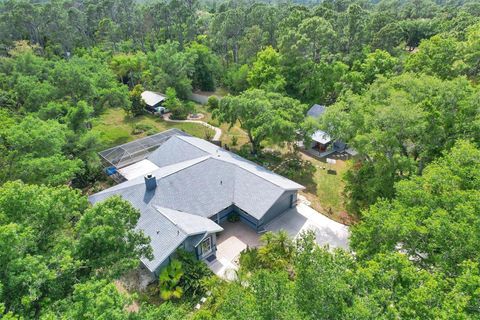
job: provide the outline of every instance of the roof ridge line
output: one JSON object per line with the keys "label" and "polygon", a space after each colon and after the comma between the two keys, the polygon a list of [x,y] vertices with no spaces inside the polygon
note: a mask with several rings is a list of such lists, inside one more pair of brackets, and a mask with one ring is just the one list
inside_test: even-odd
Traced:
{"label": "roof ridge line", "polygon": [[[187,140],[182,138],[196,138],[192,136],[188,137],[180,136],[174,136],[176,137],[200,150],[208,153],[213,158],[228,163],[233,164],[232,162],[224,159],[220,157],[214,157],[214,154],[207,151]],[[239,165],[238,167],[259,177],[278,187],[279,187],[286,191],[298,190],[298,188],[293,189],[291,188],[286,188],[270,180],[263,177],[259,174],[253,171],[243,167]],[[286,180],[289,180],[295,183],[296,182],[286,178],[276,173],[271,170],[265,168],[256,163],[242,157],[240,158],[247,163],[264,168],[266,170],[270,173],[280,177]],[[224,149],[213,144],[217,149],[221,149],[222,152],[230,153],[234,157],[240,157],[236,154],[230,151]],[[205,142],[212,143],[207,141]]]}
{"label": "roof ridge line", "polygon": [[[244,167],[240,165],[236,165],[232,162],[227,160],[228,159],[224,159],[217,157],[211,156],[211,158],[225,162],[235,166],[235,168],[241,169],[258,177],[269,183],[282,189],[286,191],[297,190],[297,188],[294,189],[290,188],[286,188],[270,180],[263,177],[259,174],[254,171]],[[258,166],[265,169],[266,170],[268,170],[268,173],[273,174],[287,180],[289,180],[295,183],[297,183],[294,181],[286,178],[274,172],[259,165],[254,163],[247,159],[244,160],[251,162],[254,165]],[[224,150],[228,153],[230,151]],[[234,176],[234,179],[236,179],[236,176]]]}
{"label": "roof ridge line", "polygon": [[[200,139],[205,141],[209,143],[212,143],[203,139],[192,136],[185,136],[175,135],[175,137],[176,137],[187,143],[196,148],[209,154],[209,155],[213,155],[213,154],[198,146],[194,144],[187,140],[183,139],[183,137],[194,138]],[[213,145],[217,148],[217,152],[219,148],[220,149],[224,150],[223,148],[216,146],[218,145],[212,144]]]}
{"label": "roof ridge line", "polygon": [[[285,191],[297,190],[299,189],[286,188],[270,180],[265,178],[251,170],[245,168],[241,166],[237,166],[238,168],[250,173],[268,182],[269,183],[282,189]],[[295,183],[296,183],[295,181],[288,179],[276,173],[271,170],[264,168],[267,170],[271,173],[281,177],[288,180],[292,181]],[[223,160],[226,162],[229,162],[225,160]]]}
{"label": "roof ridge line", "polygon": [[177,211],[182,212],[184,212],[175,209],[165,208],[167,207],[155,206],[156,205],[152,206],[155,210],[161,214],[175,226],[177,227],[187,236],[188,234],[181,226],[176,223],[166,214],[160,210],[163,208]]}
{"label": "roof ridge line", "polygon": [[164,209],[175,211],[184,214],[197,217],[203,219],[209,220],[211,219],[202,216],[171,208],[153,205],[152,207],[158,212],[161,214],[175,226],[179,228],[186,236],[193,236],[201,234],[208,233],[207,231],[203,231],[195,233],[191,233],[186,231],[181,225],[173,221],[168,215],[161,211]]}
{"label": "roof ridge line", "polygon": [[[159,170],[163,170],[171,166],[177,166],[183,163],[188,162],[192,162],[191,164],[187,165],[176,171],[173,171],[160,177],[155,177],[155,179],[162,179],[193,166],[198,164],[212,157],[211,153],[208,155],[172,164],[168,166],[158,168],[150,173],[151,174]],[[140,185],[144,183],[140,178],[140,176],[130,180],[128,180],[104,190],[103,190],[93,195],[101,194],[105,194],[109,192],[114,192],[123,189],[127,187],[131,187]],[[128,186],[120,187],[122,184],[135,181],[138,178],[138,182],[128,184]],[[117,187],[114,191],[109,189]]]}
{"label": "roof ridge line", "polygon": [[[171,166],[179,165],[183,163],[191,161],[192,163],[186,166],[185,166],[178,170],[162,176],[158,179],[162,179],[191,167],[205,161],[206,160],[213,157],[209,153],[209,155],[196,158],[188,160],[183,161],[178,163],[172,164]],[[160,167],[159,169],[156,170],[159,170],[163,168],[168,168],[168,166],[164,167]],[[194,160],[198,160],[196,161],[194,163]],[[155,177],[156,179],[158,178],[156,177]]]}

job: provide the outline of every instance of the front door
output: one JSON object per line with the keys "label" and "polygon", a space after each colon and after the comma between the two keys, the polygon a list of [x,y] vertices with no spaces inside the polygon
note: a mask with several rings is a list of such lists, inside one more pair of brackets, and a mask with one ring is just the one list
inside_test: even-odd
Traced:
{"label": "front door", "polygon": [[291,194],[290,197],[290,208],[294,208],[296,205],[296,199],[295,194]]}
{"label": "front door", "polygon": [[212,236],[210,235],[202,241],[198,247],[198,252],[199,258],[204,258],[210,254],[213,250]]}

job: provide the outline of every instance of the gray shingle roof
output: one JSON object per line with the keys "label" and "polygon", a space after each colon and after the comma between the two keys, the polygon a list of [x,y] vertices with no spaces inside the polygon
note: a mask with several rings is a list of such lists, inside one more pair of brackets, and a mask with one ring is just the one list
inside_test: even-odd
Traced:
{"label": "gray shingle roof", "polygon": [[151,246],[153,250],[153,260],[149,260],[146,258],[140,258],[144,264],[150,271],[154,272],[162,262],[166,259],[175,251],[177,247],[181,245],[187,237],[187,234],[185,233],[172,223],[172,222],[153,207],[146,207],[141,211],[141,215],[136,227],[137,230],[142,230],[144,234],[150,237],[151,242]]}
{"label": "gray shingle roof", "polygon": [[173,136],[167,141],[149,155],[147,159],[152,162],[155,163],[158,167],[162,167],[174,164],[208,155],[210,154],[198,148],[192,148],[192,145],[184,141],[178,136]]}
{"label": "gray shingle roof", "polygon": [[326,111],[326,107],[322,105],[316,104],[314,104],[307,112],[307,116],[313,117],[316,118],[320,117]]}
{"label": "gray shingle roof", "polygon": [[179,228],[186,234],[190,236],[208,233],[213,233],[223,231],[223,228],[208,218],[196,215],[167,208],[157,207],[156,209],[160,212]]}
{"label": "gray shingle roof", "polygon": [[293,181],[272,172],[263,167],[215,145],[209,142],[199,138],[188,136],[176,136],[181,140],[187,142],[193,146],[208,153],[216,158],[226,162],[231,163],[238,167],[242,168],[249,172],[254,174],[286,190],[294,190],[303,189],[303,186]]}
{"label": "gray shingle roof", "polygon": [[177,247],[181,245],[186,238],[190,236],[195,236],[191,242],[198,243],[209,233],[221,232],[224,229],[210,219],[195,215],[166,208],[156,207],[147,207],[143,212],[137,224],[136,229],[141,230],[150,237],[154,256],[154,260],[149,260],[145,258],[141,259],[145,266],[153,272],[170,254],[174,252]]}
{"label": "gray shingle roof", "polygon": [[153,191],[146,190],[143,176],[135,178],[93,195],[89,199],[93,204],[114,195],[119,195],[141,211],[141,217],[137,227],[150,236],[155,258],[151,261],[142,260],[152,272],[189,236],[209,232],[218,232],[223,229],[208,218],[233,204],[260,220],[285,191],[303,189],[302,186],[206,141],[198,138],[179,136],[173,136],[165,142],[147,158],[160,167],[152,173],[156,177],[157,186]]}

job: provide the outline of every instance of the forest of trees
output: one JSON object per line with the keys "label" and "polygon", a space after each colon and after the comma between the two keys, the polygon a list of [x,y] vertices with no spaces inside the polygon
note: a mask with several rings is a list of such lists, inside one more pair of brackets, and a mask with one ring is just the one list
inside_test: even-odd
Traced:
{"label": "forest of trees", "polygon": [[[320,1],[110,0],[2,0],[0,10],[0,318],[13,319],[329,319],[480,319],[480,87],[480,2],[476,0],[324,0]],[[213,116],[220,122],[239,125],[247,134],[251,153],[260,154],[266,143],[281,146],[323,127],[333,138],[343,140],[359,152],[345,178],[345,198],[349,212],[360,219],[351,230],[351,252],[331,251],[313,246],[309,233],[295,242],[281,235],[264,235],[264,247],[242,254],[239,281],[228,283],[213,278],[203,279],[201,288],[213,292],[205,307],[195,313],[188,302],[142,304],[138,313],[125,311],[132,300],[116,290],[112,281],[138,264],[138,256],[151,254],[147,238],[134,229],[140,213],[118,197],[92,207],[82,192],[104,177],[97,154],[105,145],[91,129],[93,121],[109,108],[123,108],[132,116],[142,112],[138,94],[144,89],[169,93],[173,108],[188,108],[183,103],[195,90],[208,91],[224,88],[229,94],[213,108]],[[303,119],[307,108],[314,103],[327,105],[327,111],[319,123]]]}

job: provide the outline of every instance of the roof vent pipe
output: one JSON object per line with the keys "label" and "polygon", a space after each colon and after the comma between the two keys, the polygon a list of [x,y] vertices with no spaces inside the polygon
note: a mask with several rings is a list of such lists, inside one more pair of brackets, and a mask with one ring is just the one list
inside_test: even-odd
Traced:
{"label": "roof vent pipe", "polygon": [[144,177],[146,189],[148,191],[154,190],[157,186],[156,179],[154,175],[150,174],[149,174]]}

